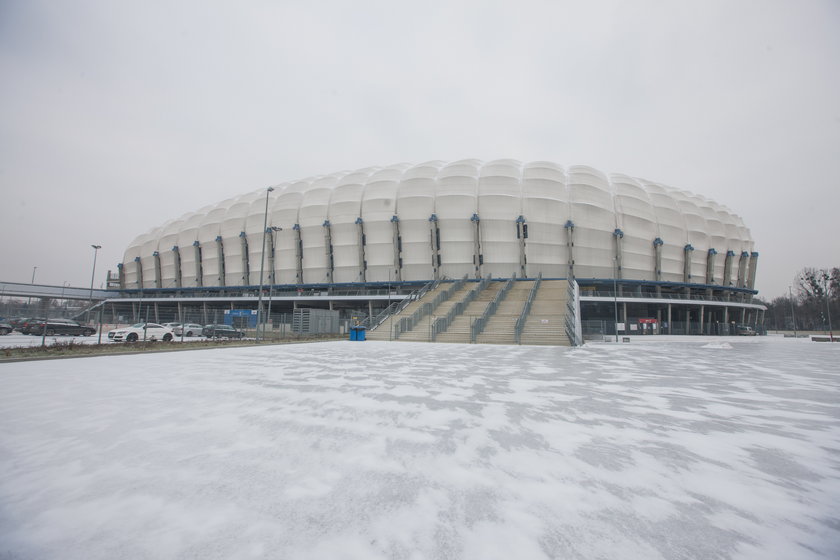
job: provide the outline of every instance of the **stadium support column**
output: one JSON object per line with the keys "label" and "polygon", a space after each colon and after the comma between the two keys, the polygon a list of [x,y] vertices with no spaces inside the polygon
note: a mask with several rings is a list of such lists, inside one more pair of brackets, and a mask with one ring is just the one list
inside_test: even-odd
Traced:
{"label": "stadium support column", "polygon": [[[622,241],[624,234],[621,229],[616,228],[613,233],[615,244],[614,248],[615,250],[615,270],[616,280],[618,281],[623,280],[622,271]],[[623,287],[619,281],[617,288],[619,297],[623,295]],[[624,307],[625,320],[626,322],[626,303]]]}
{"label": "stadium support column", "polygon": [[[734,251],[728,250],[725,256],[723,277],[720,283],[725,287],[732,287],[732,262],[735,255]],[[725,301],[729,301],[731,296],[730,290],[725,290],[724,295]]]}
{"label": "stadium support column", "polygon": [[[714,248],[710,248],[707,254],[706,275],[705,282],[707,285],[711,285],[715,283],[714,273],[715,263],[717,252]],[[707,288],[707,295],[712,297],[712,288]]]}
{"label": "stadium support column", "polygon": [[364,224],[362,218],[358,217],[355,222],[357,227],[359,266],[359,282],[366,282],[366,271],[367,267],[365,255],[366,239],[364,228]]}
{"label": "stadium support column", "polygon": [[250,285],[249,250],[247,236],[246,232],[241,231],[239,235],[241,245],[242,257],[242,267],[243,275],[241,279],[242,281],[242,285]]}
{"label": "stadium support column", "polygon": [[161,270],[160,255],[158,251],[154,251],[152,255],[154,260],[155,282],[155,288],[162,288]]}
{"label": "stadium support column", "polygon": [[689,243],[684,246],[684,261],[683,282],[687,284],[691,282],[692,278],[691,271],[691,254],[694,250],[694,247]]}
{"label": "stadium support column", "polygon": [[399,224],[399,218],[394,214],[391,219],[393,238],[394,260],[394,278],[396,282],[401,282],[402,255],[401,257],[402,249],[402,245]]}
{"label": "stadium support column", "polygon": [[759,253],[757,252],[753,252],[750,254],[749,269],[747,284],[747,287],[753,291],[755,283],[757,268],[757,264]]}
{"label": "stadium support column", "polygon": [[565,223],[564,227],[566,231],[568,258],[568,278],[575,279],[574,270],[574,224],[570,219]]}
{"label": "stadium support column", "polygon": [[[738,264],[737,281],[736,286],[739,288],[745,288],[747,285],[747,271],[749,263],[749,253],[746,251],[742,251],[739,260]],[[743,294],[739,294],[739,301],[743,302],[745,298]],[[741,321],[743,324],[744,318],[742,314]]]}
{"label": "stadium support column", "polygon": [[296,283],[300,284],[303,283],[303,268],[302,264],[303,254],[303,248],[301,234],[301,230],[299,224],[294,224],[293,229],[295,233],[295,243],[296,265]]}
{"label": "stadium support column", "polygon": [[217,245],[218,257],[219,265],[218,282],[218,286],[225,286],[225,269],[224,250],[223,239],[220,235],[215,238]]}
{"label": "stadium support column", "polygon": [[173,246],[172,249],[174,259],[175,277],[174,279],[176,288],[182,288],[182,282],[181,261],[179,247],[177,246]]}
{"label": "stadium support column", "polygon": [[440,250],[440,232],[438,224],[438,219],[436,214],[432,214],[429,219],[430,227],[430,238],[432,259],[433,275],[433,280],[438,280],[439,276],[441,263]]}
{"label": "stadium support column", "polygon": [[526,240],[528,236],[528,227],[525,218],[521,215],[516,219],[517,237],[519,241],[519,273],[521,278],[527,278]]}
{"label": "stadium support column", "polygon": [[[654,279],[658,284],[662,279],[662,247],[664,243],[660,237],[656,237],[653,242],[654,250]],[[661,285],[657,284],[656,291],[657,296],[661,296]]]}
{"label": "stadium support column", "polygon": [[195,283],[196,286],[199,287],[203,286],[203,275],[202,254],[200,242],[196,240],[193,244],[195,251],[196,274]]}
{"label": "stadium support column", "polygon": [[144,286],[143,285],[143,275],[141,259],[138,255],[134,260],[136,266],[137,278],[137,285],[138,289],[142,290]]}
{"label": "stadium support column", "polygon": [[481,268],[483,263],[483,256],[481,252],[480,221],[478,214],[474,213],[471,218],[471,222],[473,223],[474,239],[474,253],[473,257],[475,274],[475,278],[480,279],[482,276]]}
{"label": "stadium support column", "polygon": [[334,271],[334,257],[331,233],[331,225],[329,220],[325,220],[323,224],[325,239],[325,247],[327,259],[327,278],[326,276],[327,283],[333,283]]}
{"label": "stadium support column", "polygon": [[747,280],[746,276],[747,268],[749,260],[749,253],[746,251],[742,251],[739,260],[738,264],[737,281],[736,286],[740,288],[746,287]]}

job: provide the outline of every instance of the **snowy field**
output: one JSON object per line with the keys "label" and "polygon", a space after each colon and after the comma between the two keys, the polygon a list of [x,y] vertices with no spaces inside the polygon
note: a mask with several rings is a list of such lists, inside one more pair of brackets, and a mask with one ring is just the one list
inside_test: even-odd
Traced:
{"label": "snowy field", "polygon": [[664,343],[591,344],[579,349],[365,342],[340,342],[0,364],[0,559],[477,559],[840,559],[840,345],[764,337],[757,339],[697,339]]}

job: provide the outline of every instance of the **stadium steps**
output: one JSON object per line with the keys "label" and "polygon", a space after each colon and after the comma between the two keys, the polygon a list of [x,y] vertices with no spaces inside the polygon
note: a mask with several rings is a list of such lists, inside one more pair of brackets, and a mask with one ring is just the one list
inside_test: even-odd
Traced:
{"label": "stadium steps", "polygon": [[495,314],[491,316],[483,332],[478,335],[476,342],[484,344],[515,344],[515,337],[514,328],[517,320],[527,299],[533,282],[519,281],[514,283],[504,299],[499,305]]}
{"label": "stadium steps", "polygon": [[[475,284],[470,283],[466,283],[452,294],[448,300],[443,302],[429,315],[425,317],[411,330],[401,334],[398,340],[402,341],[421,342],[430,342],[431,338],[431,324],[436,317],[445,316],[449,311],[453,307],[471,290],[475,288]],[[420,301],[428,301],[433,300],[435,296],[430,293],[424,296]],[[452,284],[447,284],[446,288],[450,288]]]}
{"label": "stadium steps", "polygon": [[366,333],[366,338],[372,340],[392,340],[392,334],[393,326],[400,318],[411,316],[424,302],[433,300],[439,293],[451,286],[451,284],[443,282],[434,289],[430,291],[421,298],[412,302],[408,305],[399,313],[391,315],[374,329]]}
{"label": "stadium steps", "polygon": [[524,345],[544,345],[567,346],[571,345],[565,330],[566,307],[568,298],[568,282],[564,280],[559,280],[541,282],[523,329],[520,342]]}
{"label": "stadium steps", "polygon": [[495,297],[498,292],[504,285],[502,282],[490,282],[485,289],[478,294],[475,300],[469,303],[461,314],[456,316],[446,331],[437,335],[435,342],[450,343],[471,343],[471,327],[475,318],[480,317],[486,308]]}

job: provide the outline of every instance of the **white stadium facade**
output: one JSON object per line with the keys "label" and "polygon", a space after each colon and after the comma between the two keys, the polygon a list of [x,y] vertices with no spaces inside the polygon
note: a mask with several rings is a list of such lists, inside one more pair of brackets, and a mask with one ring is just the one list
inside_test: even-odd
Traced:
{"label": "white stadium facade", "polygon": [[183,319],[183,306],[201,305],[203,322],[212,322],[212,310],[254,307],[269,298],[276,313],[305,305],[340,310],[344,319],[378,315],[394,296],[403,297],[435,280],[497,281],[572,278],[578,285],[584,331],[614,332],[616,321],[626,333],[640,319],[655,320],[659,333],[716,332],[734,323],[760,325],[763,307],[752,302],[758,256],[748,229],[736,213],[708,198],[650,181],[619,174],[608,174],[586,166],[565,167],[549,162],[463,160],[364,168],[274,185],[229,199],[165,223],[136,238],[126,250],[116,282],[127,301],[154,303],[156,316],[171,314],[176,301]]}

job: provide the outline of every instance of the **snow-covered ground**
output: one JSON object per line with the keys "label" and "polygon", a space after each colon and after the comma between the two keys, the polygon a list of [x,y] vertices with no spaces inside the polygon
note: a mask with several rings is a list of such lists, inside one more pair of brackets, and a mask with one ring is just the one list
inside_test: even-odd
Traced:
{"label": "snow-covered ground", "polygon": [[409,559],[838,559],[840,554],[840,346],[764,336],[759,339],[698,339],[665,343],[593,344],[573,350],[548,347],[339,342],[0,364],[0,559],[174,559],[178,558]]}

